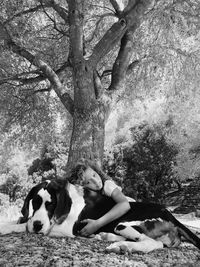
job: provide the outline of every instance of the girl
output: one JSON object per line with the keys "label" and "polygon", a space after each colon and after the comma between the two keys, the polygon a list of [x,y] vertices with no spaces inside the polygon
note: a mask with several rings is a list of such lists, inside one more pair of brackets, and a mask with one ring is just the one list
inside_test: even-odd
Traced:
{"label": "girl", "polygon": [[114,181],[112,181],[110,177],[105,174],[98,166],[98,165],[90,161],[84,160],[76,165],[72,173],[71,177],[70,182],[78,183],[92,190],[97,191],[101,190],[103,194],[112,197],[116,204],[110,211],[100,218],[96,220],[87,219],[82,222],[87,222],[87,225],[81,230],[80,234],[84,236],[88,236],[96,232],[100,228],[107,224],[123,215],[130,209],[130,205],[127,198],[125,196],[121,191],[121,187],[117,186]]}

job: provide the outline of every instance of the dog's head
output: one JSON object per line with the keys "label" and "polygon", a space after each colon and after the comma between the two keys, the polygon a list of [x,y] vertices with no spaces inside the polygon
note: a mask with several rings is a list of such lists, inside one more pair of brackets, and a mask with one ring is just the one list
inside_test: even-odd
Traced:
{"label": "dog's head", "polygon": [[63,180],[57,180],[53,181],[45,181],[37,185],[31,189],[26,198],[23,206],[21,211],[23,215],[23,222],[27,222],[27,228],[28,232],[35,233],[39,233],[48,234],[50,230],[53,223],[61,224],[65,219],[69,213],[71,208],[72,201],[68,193],[67,186],[67,181]]}

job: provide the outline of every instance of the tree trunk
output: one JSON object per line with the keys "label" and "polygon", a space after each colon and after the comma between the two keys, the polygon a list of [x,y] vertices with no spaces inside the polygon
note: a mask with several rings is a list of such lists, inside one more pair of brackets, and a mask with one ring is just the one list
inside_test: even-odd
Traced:
{"label": "tree trunk", "polygon": [[105,131],[104,130],[105,126],[104,119],[104,113],[99,105],[95,109],[89,113],[87,112],[84,113],[80,111],[75,111],[73,122],[73,128],[70,145],[68,164],[67,168],[71,169],[76,163],[80,158],[95,159],[101,162],[103,157],[104,141],[104,135]]}
{"label": "tree trunk", "polygon": [[68,161],[67,168],[67,172],[81,159],[79,158],[96,159],[101,163],[103,158],[105,130],[105,113],[104,106],[101,102],[96,94],[95,90],[94,79],[94,69],[87,65],[87,62],[82,62],[81,66],[75,68],[74,73],[74,106],[73,123],[73,127],[70,145]]}

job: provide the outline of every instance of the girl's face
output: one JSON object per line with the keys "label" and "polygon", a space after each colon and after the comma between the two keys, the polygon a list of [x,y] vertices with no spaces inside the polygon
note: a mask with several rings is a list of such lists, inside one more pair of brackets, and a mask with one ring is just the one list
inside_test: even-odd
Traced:
{"label": "girl's face", "polygon": [[88,167],[82,174],[82,184],[83,186],[91,189],[97,191],[95,190],[99,190],[102,189],[103,185],[101,177],[99,176],[97,172],[95,172],[92,168]]}

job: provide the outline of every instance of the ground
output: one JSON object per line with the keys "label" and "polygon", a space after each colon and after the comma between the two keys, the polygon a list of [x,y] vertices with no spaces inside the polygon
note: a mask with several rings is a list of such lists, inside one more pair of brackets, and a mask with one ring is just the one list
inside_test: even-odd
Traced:
{"label": "ground", "polygon": [[105,252],[105,248],[108,244],[108,242],[98,241],[94,239],[78,238],[54,238],[40,235],[36,235],[24,233],[18,234],[11,234],[3,236],[0,236],[0,267],[30,266],[33,267],[68,267],[70,266],[91,267],[95,266],[100,267],[116,267],[120,266],[125,267],[158,267],[156,266],[165,267],[173,266],[180,267],[190,267],[194,266],[196,267],[200,266],[200,251],[190,244],[184,243],[179,247],[175,248],[158,250],[147,254],[139,253],[133,253],[129,254],[125,253],[119,254]]}

